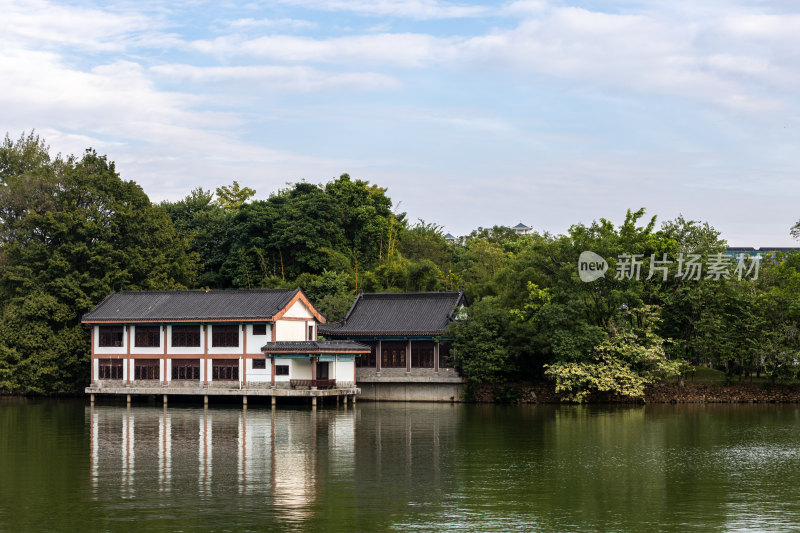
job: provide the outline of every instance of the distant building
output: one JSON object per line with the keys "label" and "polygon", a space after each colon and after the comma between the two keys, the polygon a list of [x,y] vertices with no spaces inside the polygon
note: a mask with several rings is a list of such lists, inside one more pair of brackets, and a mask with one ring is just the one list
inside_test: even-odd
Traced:
{"label": "distant building", "polygon": [[527,226],[524,224],[520,222],[515,226],[510,229],[513,229],[517,235],[526,235],[530,233],[533,229],[532,227]]}
{"label": "distant building", "polygon": [[455,243],[457,240],[457,238],[453,235],[449,233],[448,233],[444,236],[445,240],[446,240],[451,243]]}
{"label": "distant building", "polygon": [[800,248],[796,247],[763,247],[759,248],[751,247],[728,247],[724,253],[724,255],[735,257],[742,255],[746,255],[751,257],[762,256],[762,258],[768,254],[773,253],[786,253],[794,251],[800,251]]}
{"label": "distant building", "polygon": [[356,359],[356,381],[363,398],[378,400],[401,400],[445,401],[458,400],[464,381],[452,366],[451,342],[447,335],[447,328],[451,321],[458,319],[467,302],[463,290],[457,292],[373,293],[359,294],[345,318],[339,322],[320,326],[320,334],[330,340],[348,341],[369,347],[370,352]]}

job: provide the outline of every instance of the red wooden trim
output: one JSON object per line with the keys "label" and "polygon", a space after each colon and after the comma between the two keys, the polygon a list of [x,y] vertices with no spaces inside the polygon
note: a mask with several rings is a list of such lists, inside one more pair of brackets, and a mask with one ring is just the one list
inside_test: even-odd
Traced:
{"label": "red wooden trim", "polygon": [[439,372],[440,362],[440,354],[439,350],[440,346],[438,342],[435,343],[434,352],[434,372],[438,373]]}
{"label": "red wooden trim", "polygon": [[271,328],[271,340],[273,343],[276,342],[276,333],[277,323],[275,322],[273,322]]}
{"label": "red wooden trim", "polygon": [[[261,322],[268,323],[274,321],[275,317],[243,317],[239,318],[198,319],[168,319],[166,323],[179,323],[208,324],[227,322],[249,322]],[[157,319],[127,319],[105,320],[82,320],[81,324],[158,324],[165,323],[165,318]]]}
{"label": "red wooden trim", "polygon": [[164,333],[163,362],[164,371],[163,380],[163,384],[167,386],[167,374],[168,370],[167,365],[167,354],[168,328],[168,324],[162,324],[163,329]]}
{"label": "red wooden trim", "polygon": [[204,385],[208,385],[208,367],[207,363],[208,359],[208,324],[204,324],[204,352],[203,356],[204,376]]}
{"label": "red wooden trim", "polygon": [[268,349],[263,351],[264,354],[313,354],[365,354],[370,353],[370,350],[296,350],[276,350]]}
{"label": "red wooden trim", "polygon": [[318,358],[316,357],[312,357],[311,360],[311,378],[314,382],[317,378],[317,364]]}
{"label": "red wooden trim", "polygon": [[290,321],[309,321],[313,320],[313,318],[301,317],[283,317],[279,319],[281,320]]}
{"label": "red wooden trim", "polygon": [[90,384],[92,387],[95,383],[95,364],[94,366],[95,358],[95,327],[92,325],[90,335],[91,342],[90,355]]}
{"label": "red wooden trim", "polygon": [[271,386],[275,387],[275,359],[274,357],[270,357],[271,363]]}
{"label": "red wooden trim", "polygon": [[410,373],[411,369],[411,341],[410,338],[407,342],[406,355],[406,372]]}
{"label": "red wooden trim", "polygon": [[296,295],[291,299],[283,309],[273,316],[273,320],[281,319],[290,308],[299,300],[303,302],[308,308],[316,319],[321,323],[326,323],[326,319],[317,311],[307,298],[302,291],[298,291]]}
{"label": "red wooden trim", "polygon": [[382,343],[380,339],[377,341],[377,345],[376,350],[377,350],[376,357],[376,370],[379,374],[381,371],[381,367],[382,347]]}
{"label": "red wooden trim", "polygon": [[130,351],[131,341],[131,325],[126,325],[127,333],[127,340],[126,344],[127,362],[126,364],[127,368],[127,379],[126,381],[128,385],[130,384],[131,366],[130,361],[131,349]]}
{"label": "red wooden trim", "polygon": [[[246,356],[247,352],[247,325],[243,323],[242,327],[243,343],[243,356]],[[246,371],[247,373],[246,357],[242,357],[241,362],[242,360],[242,366],[243,378],[242,382],[244,387],[248,386],[247,385],[247,376]]]}

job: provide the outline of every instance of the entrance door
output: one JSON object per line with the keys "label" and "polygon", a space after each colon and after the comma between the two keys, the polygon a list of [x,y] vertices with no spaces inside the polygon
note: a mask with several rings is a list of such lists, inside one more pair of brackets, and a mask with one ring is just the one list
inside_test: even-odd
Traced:
{"label": "entrance door", "polygon": [[316,375],[317,379],[329,379],[329,362],[317,362]]}

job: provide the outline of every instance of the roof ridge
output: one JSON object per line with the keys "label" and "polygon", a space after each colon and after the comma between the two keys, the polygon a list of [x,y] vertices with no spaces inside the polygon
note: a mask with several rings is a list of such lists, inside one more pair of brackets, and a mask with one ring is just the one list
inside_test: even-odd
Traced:
{"label": "roof ridge", "polygon": [[[121,290],[115,294],[160,294],[215,293],[251,292],[254,293],[277,292],[292,292],[297,289],[265,288],[230,288],[226,289],[185,289],[163,290]],[[112,292],[109,296],[116,293]]]}

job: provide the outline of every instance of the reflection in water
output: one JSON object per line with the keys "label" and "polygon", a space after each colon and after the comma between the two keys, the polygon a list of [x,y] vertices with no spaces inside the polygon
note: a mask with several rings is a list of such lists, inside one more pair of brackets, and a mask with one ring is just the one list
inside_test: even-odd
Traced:
{"label": "reflection in water", "polygon": [[[702,530],[790,529],[800,522],[800,409],[796,406],[635,406],[610,408],[559,406],[473,406],[363,403],[354,409],[265,408],[235,409],[224,408],[198,409],[99,406],[86,408],[87,431],[82,437],[80,471],[91,471],[85,493],[97,517],[109,517],[135,529],[314,530],[569,530],[682,531],[692,526]],[[117,530],[120,524],[94,521],[82,530]]]}
{"label": "reflection in water", "polygon": [[[114,500],[114,493],[127,499],[154,490],[166,495],[176,489],[184,497],[191,496],[186,490],[194,484],[194,494],[205,503],[234,495],[263,495],[285,522],[301,522],[311,516],[318,492],[318,469],[325,468],[347,477],[352,477],[355,458],[355,410],[265,409],[187,409],[139,407],[90,406],[87,410],[90,438],[90,479],[93,498],[97,501]],[[326,439],[327,450],[324,465],[319,465],[318,438]]]}

